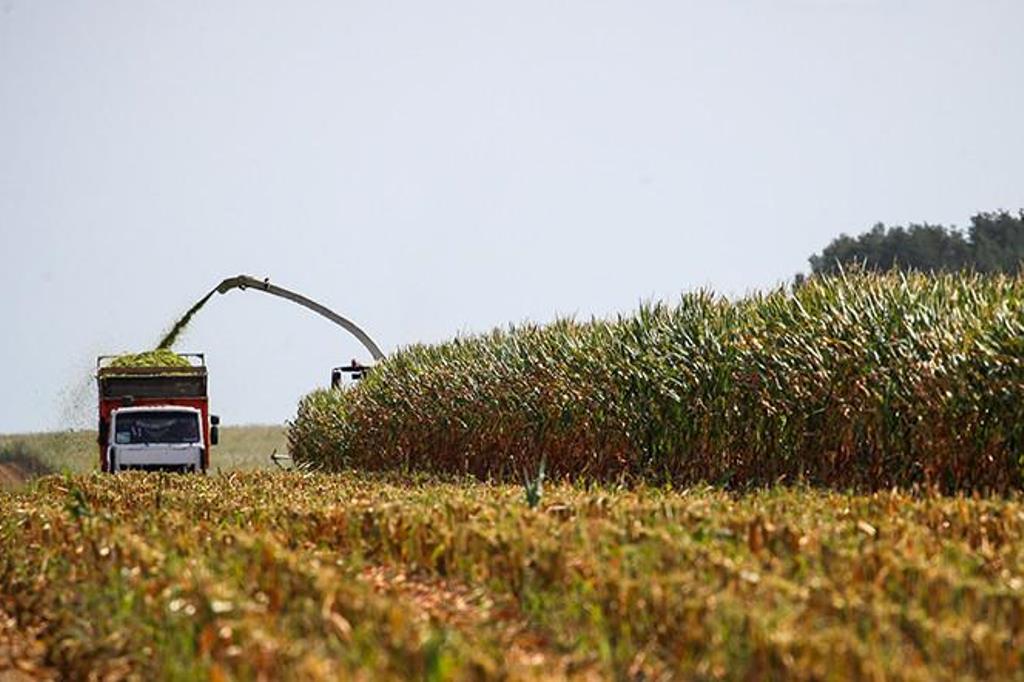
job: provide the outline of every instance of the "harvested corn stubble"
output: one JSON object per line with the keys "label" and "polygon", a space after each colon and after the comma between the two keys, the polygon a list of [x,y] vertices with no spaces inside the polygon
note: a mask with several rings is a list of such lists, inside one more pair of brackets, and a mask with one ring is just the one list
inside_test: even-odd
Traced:
{"label": "harvested corn stubble", "polygon": [[211,679],[398,680],[447,679],[1010,680],[1024,677],[1024,511],[1019,498],[944,497],[887,491],[868,495],[781,487],[738,494],[712,489],[550,484],[536,509],[526,504],[520,487],[388,474],[229,473],[207,476],[172,476],[134,472],[116,476],[49,476],[19,494],[0,493],[0,609],[41,640],[43,660],[62,679]]}

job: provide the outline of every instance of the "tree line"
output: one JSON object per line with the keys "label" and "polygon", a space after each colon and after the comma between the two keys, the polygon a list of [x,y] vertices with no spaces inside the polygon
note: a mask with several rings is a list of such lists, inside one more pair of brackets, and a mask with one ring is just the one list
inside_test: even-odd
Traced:
{"label": "tree line", "polygon": [[936,272],[969,269],[984,273],[1017,273],[1024,258],[1024,209],[1015,214],[1005,211],[979,213],[971,218],[970,225],[965,229],[923,223],[906,226],[887,226],[879,222],[869,231],[855,237],[842,234],[809,260],[813,274],[834,274],[845,268],[858,265],[869,270],[887,271],[892,269]]}

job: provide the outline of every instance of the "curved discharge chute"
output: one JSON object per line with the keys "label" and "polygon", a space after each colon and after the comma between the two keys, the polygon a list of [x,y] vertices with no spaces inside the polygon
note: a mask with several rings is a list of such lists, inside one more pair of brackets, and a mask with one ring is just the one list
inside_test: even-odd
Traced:
{"label": "curved discharge chute", "polygon": [[270,283],[269,279],[262,280],[245,275],[241,275],[223,280],[214,290],[222,295],[233,289],[245,290],[250,289],[261,291],[286,299],[309,309],[337,324],[357,338],[371,355],[374,361],[379,361],[384,358],[384,354],[373,340],[360,328],[356,324],[321,304],[295,292]]}

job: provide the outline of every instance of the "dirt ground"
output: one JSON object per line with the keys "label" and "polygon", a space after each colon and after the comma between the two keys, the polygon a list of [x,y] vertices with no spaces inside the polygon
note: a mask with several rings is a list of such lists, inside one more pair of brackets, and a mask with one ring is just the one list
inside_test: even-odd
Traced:
{"label": "dirt ground", "polygon": [[31,473],[28,468],[17,462],[0,462],[0,489],[16,487],[24,483],[31,477]]}

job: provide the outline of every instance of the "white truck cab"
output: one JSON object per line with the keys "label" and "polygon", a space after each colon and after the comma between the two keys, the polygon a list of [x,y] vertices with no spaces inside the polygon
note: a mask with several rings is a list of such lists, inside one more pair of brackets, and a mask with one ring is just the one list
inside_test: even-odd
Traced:
{"label": "white truck cab", "polygon": [[177,406],[139,406],[117,408],[111,412],[111,422],[107,447],[107,458],[112,472],[130,469],[192,471],[202,471],[203,454],[208,445],[204,442],[202,412],[196,408]]}

